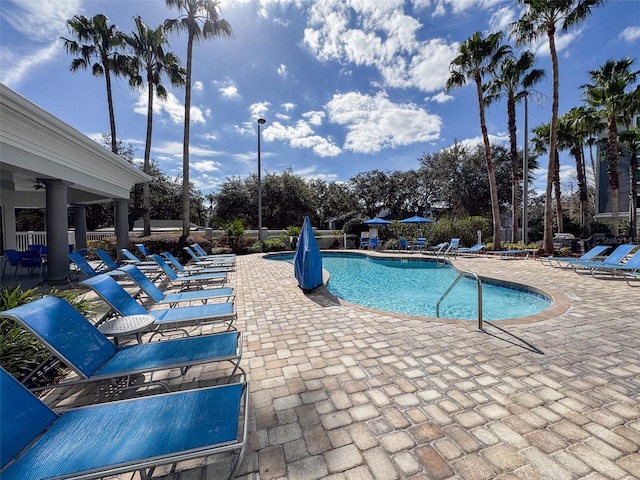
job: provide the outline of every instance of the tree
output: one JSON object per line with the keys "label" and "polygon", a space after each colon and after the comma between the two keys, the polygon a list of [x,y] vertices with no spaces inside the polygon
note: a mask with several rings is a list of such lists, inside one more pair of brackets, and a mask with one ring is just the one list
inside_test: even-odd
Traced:
{"label": "tree", "polygon": [[349,182],[352,186],[352,190],[358,206],[358,211],[368,217],[372,218],[380,214],[382,210],[386,207],[385,199],[387,195],[387,186],[389,182],[389,175],[385,172],[375,169],[374,170],[359,173],[350,179]]}
{"label": "tree", "polygon": [[[130,35],[123,36],[133,55],[131,66],[129,85],[139,88],[147,84],[147,124],[144,157],[143,172],[150,174],[150,155],[152,139],[154,91],[160,99],[167,99],[167,92],[162,82],[162,75],[167,74],[172,85],[179,86],[184,84],[184,71],[180,65],[179,60],[174,53],[164,51],[164,45],[168,43],[164,35],[163,27],[151,29],[143,23],[141,16],[136,16],[135,21],[136,30]],[[149,182],[144,182],[143,187],[143,235],[148,237],[151,233],[150,222],[150,191]]]}
{"label": "tree", "polygon": [[505,55],[510,52],[510,47],[501,44],[502,33],[493,33],[483,39],[481,32],[476,32],[460,46],[458,56],[451,61],[450,66],[451,72],[446,84],[447,91],[455,87],[460,87],[471,81],[475,82],[477,94],[481,129],[484,143],[486,167],[489,181],[493,222],[493,237],[494,249],[501,250],[501,231],[500,212],[494,166],[491,154],[491,147],[486,126],[483,77],[494,68]]}
{"label": "tree", "polygon": [[183,206],[182,210],[183,226],[182,241],[188,237],[190,228],[190,195],[189,162],[190,118],[192,78],[193,44],[198,41],[221,36],[232,36],[232,30],[230,24],[225,20],[219,17],[220,2],[216,0],[165,0],[166,5],[171,8],[177,8],[181,14],[179,18],[165,20],[164,27],[169,31],[179,31],[183,30],[187,32],[187,57],[185,95],[184,131],[183,142]]}
{"label": "tree", "polygon": [[[535,55],[529,51],[524,51],[518,59],[512,54],[506,55],[493,72],[493,79],[487,86],[487,92],[486,101],[488,106],[502,96],[507,99],[508,126],[510,141],[510,150],[513,174],[512,185],[512,216],[514,227],[517,223],[519,202],[518,197],[521,167],[520,158],[518,154],[517,143],[516,112],[515,105],[520,99],[529,94],[529,90],[544,78],[545,72],[541,69],[534,69]],[[517,228],[513,228],[511,242],[517,243]]]}
{"label": "tree", "polygon": [[612,60],[607,62],[598,69],[588,72],[592,83],[581,86],[588,104],[600,110],[602,116],[607,119],[607,170],[609,178],[609,186],[611,190],[611,222],[613,235],[619,235],[619,206],[618,145],[618,121],[625,113],[626,102],[628,102],[627,87],[635,83],[638,72],[632,72],[631,67],[633,63],[633,59],[627,58],[618,61]]}
{"label": "tree", "polygon": [[[554,162],[553,166],[553,170],[550,174],[552,183],[551,186],[554,193],[557,217],[556,220],[559,232],[564,232],[564,220],[561,192],[560,178],[559,173],[559,162]],[[549,152],[550,148],[549,139],[550,141],[550,124],[549,123],[538,126],[532,129],[534,136],[531,140],[533,147],[533,154],[538,156]],[[555,158],[558,158],[558,149],[559,145],[564,146],[564,137],[560,135],[565,134],[557,128],[556,139]],[[553,206],[551,206],[551,212],[553,212]]]}
{"label": "tree", "polygon": [[99,77],[105,77],[110,126],[111,152],[118,154],[118,147],[116,133],[116,126],[112,94],[111,75],[119,76],[127,72],[127,57],[118,53],[124,43],[123,37],[115,25],[110,25],[107,17],[101,13],[90,18],[78,14],[66,22],[70,32],[77,40],[62,38],[67,53],[80,56],[72,61],[70,68],[72,72],[82,69],[86,70],[90,65],[94,76]]}
{"label": "tree", "polygon": [[590,136],[593,127],[588,123],[587,108],[583,106],[573,108],[559,119],[559,124],[564,126],[564,128],[568,134],[568,139],[569,143],[568,147],[571,154],[575,159],[578,185],[578,190],[581,208],[581,219],[580,224],[583,230],[584,237],[588,237],[590,228],[587,216],[589,211],[588,204],[588,188],[586,172],[586,162],[584,156],[584,146]]}
{"label": "tree", "polygon": [[546,36],[548,40],[552,64],[553,84],[552,116],[550,123],[550,134],[549,145],[554,146],[548,150],[549,156],[547,180],[545,194],[544,233],[543,240],[543,249],[549,252],[553,252],[552,209],[552,200],[551,195],[553,184],[553,175],[559,168],[559,161],[556,148],[559,99],[559,72],[555,38],[558,23],[562,32],[566,31],[585,20],[591,12],[591,9],[604,3],[604,0],[520,0],[526,7],[525,12],[521,18],[510,25],[512,37],[515,37],[517,45],[529,44],[537,42]]}

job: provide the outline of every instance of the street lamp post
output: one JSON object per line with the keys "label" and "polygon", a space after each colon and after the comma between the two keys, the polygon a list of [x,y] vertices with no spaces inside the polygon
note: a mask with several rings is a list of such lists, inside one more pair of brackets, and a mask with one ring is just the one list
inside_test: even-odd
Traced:
{"label": "street lamp post", "polygon": [[516,95],[517,99],[524,97],[524,139],[523,162],[523,199],[522,222],[522,243],[526,246],[528,242],[528,96],[529,92],[525,90]]}
{"label": "street lamp post", "polygon": [[261,175],[261,127],[267,120],[260,118],[257,120],[258,124],[258,174],[257,178],[258,184],[258,238],[261,242],[262,238],[262,198]]}

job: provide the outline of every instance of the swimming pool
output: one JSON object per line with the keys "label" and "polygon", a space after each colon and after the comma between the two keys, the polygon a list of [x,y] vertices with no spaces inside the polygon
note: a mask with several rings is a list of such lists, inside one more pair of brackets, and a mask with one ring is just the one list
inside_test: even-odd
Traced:
{"label": "swimming pool", "polygon": [[[371,257],[354,253],[322,253],[323,268],[331,274],[327,287],[332,294],[348,302],[376,309],[405,314],[436,317],[436,304],[442,295],[458,276],[459,272],[450,266],[439,265],[426,259],[410,259]],[[483,320],[500,320],[524,317],[538,313],[550,307],[551,303],[549,298],[519,285],[494,282],[483,279]],[[477,286],[475,280],[463,278],[440,304],[440,318],[477,320]],[[271,259],[292,261],[292,254],[280,254],[266,257]]]}

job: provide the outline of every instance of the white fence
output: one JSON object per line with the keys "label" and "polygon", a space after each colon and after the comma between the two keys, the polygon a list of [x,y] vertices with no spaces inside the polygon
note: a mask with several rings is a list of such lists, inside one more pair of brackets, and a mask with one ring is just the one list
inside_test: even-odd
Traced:
{"label": "white fence", "polygon": [[[47,245],[47,233],[43,231],[30,231],[28,232],[16,232],[16,249],[20,251],[28,250],[30,245]],[[87,241],[98,240],[108,237],[113,236],[115,232],[87,232],[86,236]],[[75,245],[75,233],[72,231],[68,231],[68,239],[69,245]]]}

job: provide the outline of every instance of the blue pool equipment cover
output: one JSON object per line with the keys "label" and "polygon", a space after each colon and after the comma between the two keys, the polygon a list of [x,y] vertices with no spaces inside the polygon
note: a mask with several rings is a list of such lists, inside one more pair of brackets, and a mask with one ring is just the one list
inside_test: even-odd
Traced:
{"label": "blue pool equipment cover", "polygon": [[319,249],[308,217],[305,217],[300,235],[294,257],[294,265],[295,275],[301,289],[305,291],[309,291],[321,285],[322,283],[322,257]]}

